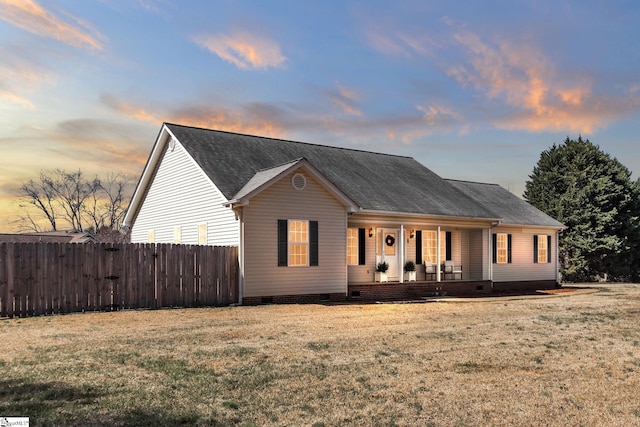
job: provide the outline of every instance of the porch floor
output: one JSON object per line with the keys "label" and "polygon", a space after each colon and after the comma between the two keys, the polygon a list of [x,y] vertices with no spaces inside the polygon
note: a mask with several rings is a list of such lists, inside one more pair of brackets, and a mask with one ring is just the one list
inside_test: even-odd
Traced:
{"label": "porch floor", "polygon": [[348,288],[347,299],[354,300],[384,300],[417,299],[439,296],[466,296],[490,294],[492,291],[492,282],[489,280],[448,280],[440,282],[432,281],[392,282],[371,282],[349,283]]}

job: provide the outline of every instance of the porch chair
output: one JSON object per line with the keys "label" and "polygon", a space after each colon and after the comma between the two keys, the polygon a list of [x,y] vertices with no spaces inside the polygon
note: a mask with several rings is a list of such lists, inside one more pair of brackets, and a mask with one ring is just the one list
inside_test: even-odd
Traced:
{"label": "porch chair", "polygon": [[430,276],[432,280],[436,280],[436,275],[437,273],[436,268],[436,264],[429,262],[424,262],[425,268],[425,280]]}
{"label": "porch chair", "polygon": [[458,275],[460,276],[460,280],[462,280],[462,266],[456,266],[453,261],[445,261],[444,266],[444,273],[445,277],[450,274],[451,278],[455,280],[455,276]]}

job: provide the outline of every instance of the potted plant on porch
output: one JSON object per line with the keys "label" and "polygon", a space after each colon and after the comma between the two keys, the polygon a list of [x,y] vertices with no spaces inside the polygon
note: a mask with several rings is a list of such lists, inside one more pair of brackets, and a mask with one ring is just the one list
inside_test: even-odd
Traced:
{"label": "potted plant on porch", "polygon": [[388,280],[387,271],[389,267],[388,263],[383,261],[384,262],[379,262],[376,267],[375,280],[375,281],[380,282],[388,282]]}
{"label": "potted plant on porch", "polygon": [[405,278],[406,281],[416,281],[416,266],[414,261],[407,261],[404,266]]}

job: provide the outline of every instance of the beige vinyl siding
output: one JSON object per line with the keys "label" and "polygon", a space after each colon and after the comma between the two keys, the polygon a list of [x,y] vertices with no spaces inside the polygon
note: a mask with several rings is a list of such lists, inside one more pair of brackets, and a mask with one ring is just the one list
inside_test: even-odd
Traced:
{"label": "beige vinyl siding", "polygon": [[[512,264],[493,264],[493,281],[497,282],[514,281],[549,280],[556,280],[556,245],[555,247],[556,234],[555,230],[541,230],[514,228],[505,228],[500,227],[492,229],[492,233],[504,233],[512,235]],[[533,260],[533,235],[550,235],[552,240],[550,249],[551,255],[551,262],[535,264]]]}
{"label": "beige vinyl siding", "polygon": [[[346,293],[347,289],[346,239],[346,208],[319,182],[303,168],[283,178],[251,199],[249,204],[243,208],[244,232],[244,256],[245,262],[244,297],[315,294]],[[277,249],[277,223],[278,219],[318,221],[319,253],[319,266],[278,266]],[[291,177],[297,173],[303,173],[307,180],[306,188],[302,191],[294,189],[291,183]]]}
{"label": "beige vinyl siding", "polygon": [[462,279],[468,279],[470,274],[470,259],[469,236],[470,230],[462,230],[458,233],[460,237],[460,264],[463,270]]}
{"label": "beige vinyl siding", "polygon": [[149,230],[153,230],[155,243],[174,243],[174,228],[181,227],[181,244],[198,244],[198,225],[207,223],[207,242],[211,245],[231,245],[235,246],[239,244],[239,228],[234,214],[231,209],[223,206],[225,198],[184,149],[180,143],[176,141],[174,150],[167,148],[163,154],[154,178],[142,203],[132,228],[131,239],[134,243],[147,242]]}
{"label": "beige vinyl siding", "polygon": [[465,273],[465,278],[472,280],[482,280],[483,278],[484,267],[483,258],[483,230],[470,230],[467,232],[468,238],[468,261],[462,263]]}

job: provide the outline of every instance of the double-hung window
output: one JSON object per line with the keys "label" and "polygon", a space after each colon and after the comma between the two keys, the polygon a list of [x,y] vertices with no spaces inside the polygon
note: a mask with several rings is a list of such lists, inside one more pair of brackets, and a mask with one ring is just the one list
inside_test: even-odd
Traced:
{"label": "double-hung window", "polygon": [[289,220],[288,245],[289,259],[288,266],[307,266],[309,263],[309,225],[308,221],[294,220]]}
{"label": "double-hung window", "polygon": [[502,264],[512,264],[512,235],[505,233],[494,233],[493,236],[492,246],[493,248],[493,263]]}
{"label": "double-hung window", "polygon": [[359,228],[347,228],[347,265],[357,265],[359,260],[358,253],[358,240],[359,236],[358,234]]}
{"label": "double-hung window", "polygon": [[208,241],[207,236],[207,225],[208,224],[204,223],[198,225],[198,245],[207,245]]}
{"label": "double-hung window", "polygon": [[550,263],[551,261],[550,244],[551,246],[551,236],[545,235],[534,235],[534,263]]}
{"label": "double-hung window", "polygon": [[496,241],[497,264],[504,264],[508,262],[508,257],[507,234],[503,233],[498,233]]}
{"label": "double-hung window", "polygon": [[[422,244],[423,262],[437,263],[437,230],[422,230]],[[447,231],[441,231],[440,236],[440,259],[443,263],[447,258]]]}
{"label": "double-hung window", "polygon": [[283,219],[278,221],[278,266],[318,266],[318,222],[305,220],[289,220]]}
{"label": "double-hung window", "polygon": [[347,265],[366,265],[366,228],[347,228]]}

